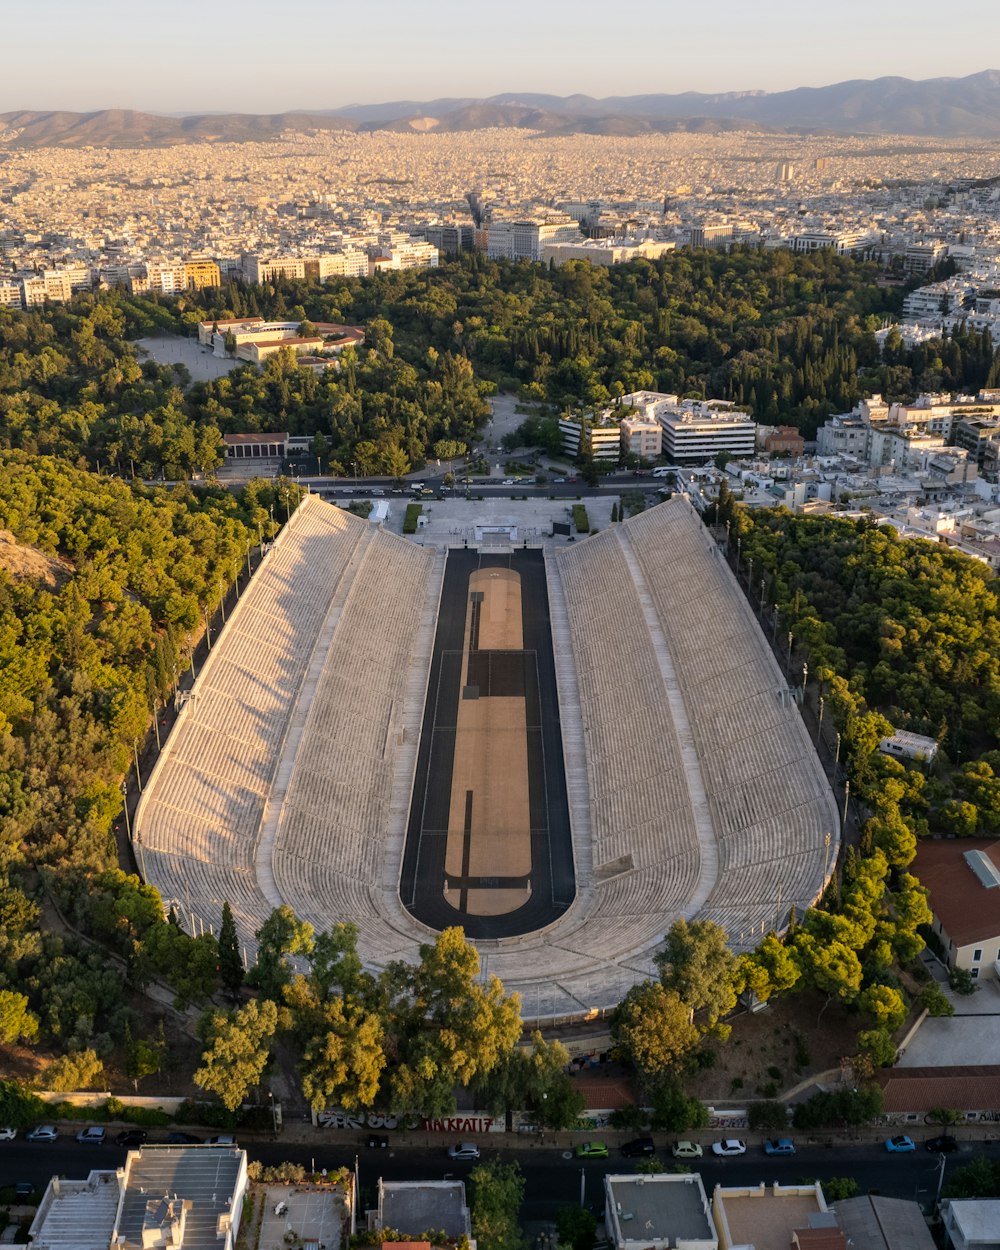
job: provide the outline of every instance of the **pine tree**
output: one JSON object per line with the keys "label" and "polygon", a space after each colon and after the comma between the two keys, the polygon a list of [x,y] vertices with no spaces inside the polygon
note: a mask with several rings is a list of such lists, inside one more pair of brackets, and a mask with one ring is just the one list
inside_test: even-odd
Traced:
{"label": "pine tree", "polygon": [[238,999],[245,974],[239,950],[238,937],[234,919],[229,903],[224,902],[218,942],[219,952],[219,974],[222,985],[230,994],[234,1002]]}

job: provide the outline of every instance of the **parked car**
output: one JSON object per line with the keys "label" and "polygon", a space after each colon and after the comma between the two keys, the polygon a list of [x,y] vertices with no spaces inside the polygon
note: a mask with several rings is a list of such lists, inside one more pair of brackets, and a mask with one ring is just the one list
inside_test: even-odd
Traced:
{"label": "parked car", "polygon": [[937,1153],[951,1153],[957,1151],[958,1147],[957,1141],[954,1137],[947,1135],[942,1135],[929,1139],[925,1143],[925,1149]]}
{"label": "parked car", "polygon": [[119,1146],[140,1147],[146,1143],[148,1135],[146,1131],[141,1129],[127,1129],[119,1132],[116,1136],[116,1141]]}
{"label": "parked car", "polygon": [[232,1134],[220,1134],[209,1137],[208,1144],[227,1145],[236,1146],[236,1137]]}
{"label": "parked car", "polygon": [[608,1158],[608,1147],[604,1142],[588,1141],[577,1145],[574,1153],[577,1158]]}
{"label": "parked car", "polygon": [[0,1129],[0,1141],[10,1141],[15,1139],[17,1135],[17,1129],[12,1127],[4,1127]]}
{"label": "parked car", "polygon": [[793,1140],[788,1138],[783,1138],[779,1139],[768,1139],[764,1141],[764,1150],[767,1155],[785,1156],[794,1155],[796,1150]]}
{"label": "parked car", "polygon": [[388,1136],[384,1134],[369,1134],[366,1145],[370,1148],[387,1148],[389,1144]]}
{"label": "parked car", "polygon": [[655,1154],[655,1145],[652,1137],[639,1137],[624,1144],[621,1148],[622,1153],[626,1158],[639,1157],[647,1157]]}
{"label": "parked car", "polygon": [[478,1146],[473,1143],[468,1142],[464,1142],[452,1146],[448,1148],[448,1157],[453,1160],[464,1161],[471,1161],[480,1159],[480,1152]]}
{"label": "parked car", "polygon": [[886,1140],[885,1145],[887,1151],[893,1153],[903,1153],[915,1151],[915,1145],[912,1139],[907,1135],[897,1135]]}
{"label": "parked car", "polygon": [[565,484],[567,480],[565,477],[555,477],[551,479],[553,484]]}
{"label": "parked car", "polygon": [[683,1159],[699,1159],[703,1157],[703,1149],[700,1144],[692,1141],[683,1140],[677,1142],[672,1146],[671,1151],[673,1157]]}
{"label": "parked car", "polygon": [[51,1125],[39,1125],[30,1131],[27,1135],[27,1140],[34,1142],[52,1142],[58,1139],[59,1134],[57,1129]]}
{"label": "parked car", "polygon": [[80,1144],[85,1144],[104,1145],[106,1138],[106,1129],[102,1126],[90,1126],[79,1131],[76,1135],[76,1141]]}
{"label": "parked car", "polygon": [[746,1151],[746,1145],[743,1141],[736,1139],[723,1139],[723,1141],[712,1143],[712,1153],[718,1157],[730,1157],[744,1154]]}
{"label": "parked car", "polygon": [[166,1138],[166,1144],[202,1144],[202,1139],[195,1135],[180,1131],[173,1131]]}
{"label": "parked car", "polygon": [[35,1192],[35,1187],[34,1182],[23,1180],[15,1182],[15,1196],[19,1199],[26,1199],[31,1197]]}

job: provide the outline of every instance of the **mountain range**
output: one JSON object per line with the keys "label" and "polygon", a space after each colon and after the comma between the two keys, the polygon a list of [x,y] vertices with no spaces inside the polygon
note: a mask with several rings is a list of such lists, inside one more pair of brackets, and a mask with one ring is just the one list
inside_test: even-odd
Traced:
{"label": "mountain range", "polygon": [[125,110],[102,110],[89,113],[18,111],[0,114],[0,148],[160,147],[193,142],[248,142],[272,140],[287,132],[388,130],[418,133],[446,133],[498,127],[527,129],[548,135],[583,133],[625,136],[682,131],[750,130],[986,138],[1000,138],[1000,71],[988,70],[965,77],[921,80],[887,77],[770,93],[761,91],[633,95],[601,98],[523,93],[500,94],[487,99],[457,98],[347,106],[336,110],[291,111],[274,114],[210,113],[170,116]]}

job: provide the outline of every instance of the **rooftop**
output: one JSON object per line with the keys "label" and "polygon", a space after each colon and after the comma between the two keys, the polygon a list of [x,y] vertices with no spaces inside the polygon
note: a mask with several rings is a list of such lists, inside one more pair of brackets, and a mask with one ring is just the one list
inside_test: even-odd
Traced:
{"label": "rooftop", "polygon": [[379,1225],[413,1236],[431,1229],[443,1231],[450,1237],[458,1238],[471,1232],[469,1212],[466,1202],[464,1182],[457,1180],[397,1182],[387,1182],[379,1178],[378,1207]]}
{"label": "rooftop", "polygon": [[920,842],[912,870],[929,892],[929,904],[949,938],[959,947],[1000,936],[1000,890],[985,887],[965,856],[967,852],[979,851],[994,865],[1000,868],[1000,840],[964,838],[960,840],[928,840]]}
{"label": "rooftop", "polygon": [[246,1155],[241,1149],[225,1146],[153,1146],[129,1153],[124,1170],[125,1189],[114,1234],[121,1250],[141,1250],[145,1242],[143,1229],[149,1230],[151,1220],[168,1220],[178,1215],[177,1203],[184,1203],[184,1250],[220,1250],[219,1221],[231,1212],[241,1183],[245,1179]]}
{"label": "rooftop", "polygon": [[709,1213],[707,1198],[699,1173],[679,1174],[662,1173],[650,1175],[606,1175],[605,1180],[608,1212],[619,1242],[635,1240],[646,1242],[660,1241],[673,1246],[684,1239],[709,1239],[715,1242],[715,1233]]}
{"label": "rooftop", "polygon": [[[716,1187],[713,1196],[713,1207],[722,1242],[733,1245],[753,1245],[756,1250],[787,1250],[792,1243],[792,1231],[812,1228],[828,1230],[836,1226],[833,1217],[826,1214],[826,1205],[818,1185],[800,1186],[762,1185],[754,1187]],[[843,1245],[843,1238],[838,1242],[834,1241],[830,1245]]]}
{"label": "rooftop", "polygon": [[840,1201],[834,1207],[841,1228],[854,1245],[871,1250],[896,1250],[898,1246],[909,1250],[934,1250],[935,1243],[918,1204],[907,1200],[871,1195]]}
{"label": "rooftop", "polygon": [[39,1250],[108,1250],[119,1199],[118,1174],[113,1170],[93,1170],[86,1180],[68,1180],[54,1176],[40,1205],[30,1230],[33,1245]]}

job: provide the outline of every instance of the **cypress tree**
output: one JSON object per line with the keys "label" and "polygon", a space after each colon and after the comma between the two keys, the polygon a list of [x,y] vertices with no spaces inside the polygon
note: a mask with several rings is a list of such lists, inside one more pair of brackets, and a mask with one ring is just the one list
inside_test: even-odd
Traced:
{"label": "cypress tree", "polygon": [[238,937],[234,919],[229,903],[225,901],[223,907],[222,917],[218,940],[219,956],[219,974],[221,983],[235,1002],[239,996],[245,973],[239,950]]}

